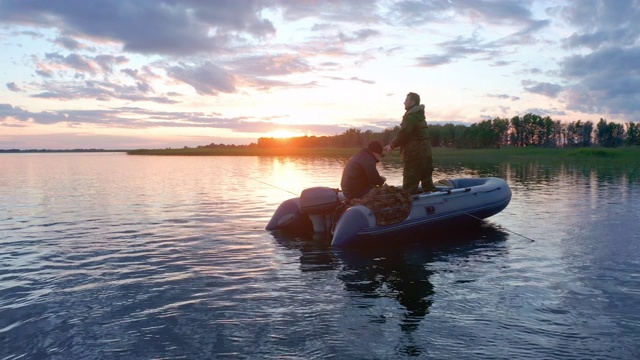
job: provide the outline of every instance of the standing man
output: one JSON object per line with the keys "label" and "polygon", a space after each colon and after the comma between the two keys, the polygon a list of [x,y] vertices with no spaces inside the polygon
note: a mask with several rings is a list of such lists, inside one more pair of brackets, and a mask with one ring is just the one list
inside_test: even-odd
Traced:
{"label": "standing man", "polygon": [[404,164],[403,173],[403,189],[411,194],[417,193],[419,184],[422,183],[422,187],[423,191],[435,191],[436,189],[432,181],[433,166],[432,153],[424,110],[425,106],[420,103],[420,97],[417,93],[410,92],[406,97],[404,105],[406,111],[403,117],[399,132],[395,138],[385,148],[386,153],[400,146],[401,159]]}
{"label": "standing man", "polygon": [[383,156],[383,148],[381,143],[377,141],[372,141],[367,147],[362,149],[350,158],[343,171],[341,181],[341,186],[344,196],[348,199],[359,198],[365,196],[372,189],[376,186],[383,185],[387,178],[380,176],[376,166],[377,162],[380,162]]}

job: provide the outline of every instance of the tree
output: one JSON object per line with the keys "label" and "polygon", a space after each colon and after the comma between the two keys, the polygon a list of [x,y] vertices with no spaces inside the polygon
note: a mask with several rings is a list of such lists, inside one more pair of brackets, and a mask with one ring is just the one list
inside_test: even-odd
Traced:
{"label": "tree", "polygon": [[640,125],[637,123],[632,122],[628,122],[627,124],[626,122],[626,132],[627,136],[625,140],[625,144],[628,146],[636,146],[640,145]]}
{"label": "tree", "polygon": [[511,133],[510,142],[512,145],[517,147],[524,146],[524,132],[525,134],[524,125],[522,120],[519,116],[515,116],[510,119],[511,129]]}
{"label": "tree", "polygon": [[592,139],[593,127],[593,122],[589,121],[585,121],[582,127],[582,132],[581,137],[582,139],[581,146],[585,147],[589,147],[592,146]]}
{"label": "tree", "polygon": [[607,123],[605,119],[601,118],[596,127],[596,138],[598,142],[601,146],[610,148],[617,147],[621,146],[624,142],[625,131],[623,125],[611,122]]}

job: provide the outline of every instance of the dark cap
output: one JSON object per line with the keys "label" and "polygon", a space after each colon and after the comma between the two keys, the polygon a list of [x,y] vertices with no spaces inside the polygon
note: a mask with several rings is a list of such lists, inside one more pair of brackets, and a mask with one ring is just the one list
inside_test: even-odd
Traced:
{"label": "dark cap", "polygon": [[368,150],[374,153],[381,154],[382,154],[383,150],[383,148],[382,144],[378,141],[371,141],[367,147]]}

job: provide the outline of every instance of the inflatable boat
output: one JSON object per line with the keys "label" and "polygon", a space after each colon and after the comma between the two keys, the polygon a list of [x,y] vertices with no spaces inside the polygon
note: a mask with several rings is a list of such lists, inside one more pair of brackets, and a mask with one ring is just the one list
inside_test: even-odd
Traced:
{"label": "inflatable boat", "polygon": [[[303,190],[300,197],[288,199],[279,205],[266,227],[267,230],[298,231],[320,233],[326,233],[331,239],[331,245],[338,247],[347,247],[406,236],[428,236],[429,231],[448,225],[456,226],[480,221],[498,213],[507,207],[512,195],[508,184],[502,179],[494,177],[485,178],[463,178],[440,181],[435,184],[438,190],[414,195],[404,194],[410,198],[405,209],[401,209],[393,204],[384,209],[378,204],[371,206],[349,202],[339,190],[326,187],[314,187]],[[392,221],[380,217],[381,213],[401,215],[399,219]]]}

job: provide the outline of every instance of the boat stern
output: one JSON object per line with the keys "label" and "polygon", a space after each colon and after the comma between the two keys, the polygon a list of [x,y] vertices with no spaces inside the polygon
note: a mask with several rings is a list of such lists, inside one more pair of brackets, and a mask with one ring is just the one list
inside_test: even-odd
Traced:
{"label": "boat stern", "polygon": [[308,227],[308,217],[302,213],[300,209],[300,202],[299,198],[292,198],[281,203],[272,216],[266,227],[266,230],[296,230],[294,229],[303,230]]}
{"label": "boat stern", "polygon": [[362,205],[358,205],[349,208],[344,212],[338,221],[333,232],[332,242],[332,246],[341,247],[347,247],[355,244],[362,230],[375,226],[376,224],[375,216],[370,209]]}

